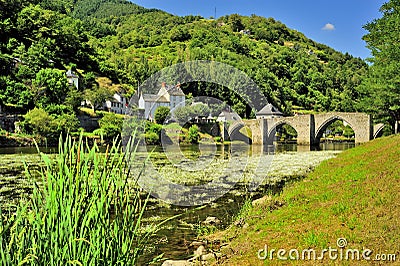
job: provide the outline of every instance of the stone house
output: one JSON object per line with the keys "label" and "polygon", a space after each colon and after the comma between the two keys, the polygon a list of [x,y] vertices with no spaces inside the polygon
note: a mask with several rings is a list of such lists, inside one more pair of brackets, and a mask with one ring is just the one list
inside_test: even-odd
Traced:
{"label": "stone house", "polygon": [[185,106],[185,95],[180,87],[180,84],[174,85],[167,85],[163,82],[159,91],[157,94],[144,94],[140,93],[140,96],[138,104],[139,110],[143,110],[145,119],[153,120],[155,111],[158,107],[163,106],[168,107],[171,111],[178,106]]}

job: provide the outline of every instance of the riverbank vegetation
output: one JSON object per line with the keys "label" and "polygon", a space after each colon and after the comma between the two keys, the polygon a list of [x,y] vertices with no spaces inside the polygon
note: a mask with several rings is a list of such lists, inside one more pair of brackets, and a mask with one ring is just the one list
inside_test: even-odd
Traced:
{"label": "riverbank vegetation", "polygon": [[139,172],[130,172],[125,160],[126,155],[133,159],[135,155],[135,147],[127,148],[131,153],[122,154],[119,145],[115,143],[107,149],[106,153],[99,153],[96,145],[90,148],[81,141],[74,142],[69,138],[59,145],[59,153],[51,158],[47,154],[40,153],[42,163],[38,173],[33,169],[27,168],[26,172],[34,184],[32,194],[8,211],[5,207],[0,208],[0,257],[3,265],[17,265],[25,263],[36,265],[50,264],[55,265],[75,264],[80,265],[97,265],[101,264],[112,265],[120,264],[129,265],[135,265],[148,246],[146,244],[156,227],[150,225],[143,227],[141,221],[146,204],[146,197],[143,198],[135,188],[134,180],[138,177]]}
{"label": "riverbank vegetation", "polygon": [[[348,248],[363,250],[367,247],[373,251],[371,258],[380,253],[399,255],[400,246],[397,237],[400,233],[398,222],[400,218],[398,191],[399,191],[400,163],[400,136],[396,135],[372,141],[339,154],[336,158],[323,162],[303,180],[286,186],[280,195],[267,196],[253,204],[244,216],[245,229],[233,224],[228,230],[217,233],[210,238],[230,244],[228,248],[224,248],[225,255],[229,258],[224,264],[231,265],[256,265],[264,263],[257,258],[257,252],[267,245],[269,250],[274,249],[296,249],[301,250],[311,248],[319,251],[327,247],[337,248],[336,240],[341,237],[346,239]],[[268,261],[271,265],[279,262],[274,255],[276,260]],[[302,262],[294,260],[292,264],[302,264]]]}

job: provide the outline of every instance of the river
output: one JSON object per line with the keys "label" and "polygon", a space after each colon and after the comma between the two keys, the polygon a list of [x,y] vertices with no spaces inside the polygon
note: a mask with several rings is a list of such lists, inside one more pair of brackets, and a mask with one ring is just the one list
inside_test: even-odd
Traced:
{"label": "river", "polygon": [[[324,143],[311,151],[309,146],[299,146],[295,144],[281,144],[276,146],[276,152],[265,176],[268,176],[258,188],[250,193],[246,184],[247,177],[254,174],[254,165],[252,160],[260,151],[258,146],[252,146],[245,152],[237,156],[239,161],[246,157],[246,168],[238,163],[226,164],[231,150],[229,145],[220,145],[210,150],[214,155],[199,172],[192,169],[180,169],[171,161],[175,160],[175,155],[180,158],[184,157],[184,165],[191,167],[190,162],[201,159],[201,152],[198,146],[184,146],[178,151],[169,151],[170,154],[166,156],[162,149],[150,147],[153,165],[155,170],[164,175],[172,182],[188,185],[210,182],[218,173],[217,168],[226,168],[231,173],[240,172],[245,177],[237,182],[227,193],[207,204],[200,210],[195,211],[196,207],[182,207],[168,204],[155,198],[150,199],[143,223],[158,223],[172,216],[181,214],[182,216],[165,224],[153,239],[154,247],[149,249],[147,259],[164,253],[164,258],[179,259],[187,259],[193,254],[188,245],[198,237],[211,231],[224,228],[234,220],[245,201],[256,199],[266,193],[278,193],[286,183],[301,178],[322,161],[336,156],[340,151],[354,147],[354,143]],[[32,172],[40,167],[38,154],[36,148],[26,147],[0,148],[0,206],[15,206],[21,198],[26,198],[32,188],[32,182],[25,177],[25,164]],[[222,222],[215,226],[208,227],[203,224],[207,217],[216,217]],[[41,152],[50,153],[56,153],[58,148],[40,148]]]}

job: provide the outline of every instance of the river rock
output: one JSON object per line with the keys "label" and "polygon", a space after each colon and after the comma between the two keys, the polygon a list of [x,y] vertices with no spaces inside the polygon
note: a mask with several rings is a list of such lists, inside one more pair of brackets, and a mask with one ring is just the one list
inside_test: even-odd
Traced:
{"label": "river rock", "polygon": [[263,196],[262,198],[257,199],[253,201],[252,202],[252,206],[263,205],[267,202],[271,201],[272,199],[273,198],[269,195],[265,195],[267,196]]}
{"label": "river rock", "polygon": [[196,251],[194,251],[194,254],[196,258],[206,254],[206,250],[204,246],[202,245],[198,247]]}
{"label": "river rock", "polygon": [[189,247],[192,247],[197,248],[203,245],[205,245],[205,243],[200,241],[194,241],[190,243]]}
{"label": "river rock", "polygon": [[195,265],[191,262],[184,260],[169,260],[165,261],[162,265],[163,266],[191,266]]}
{"label": "river rock", "polygon": [[203,224],[208,225],[218,225],[222,222],[216,217],[207,217],[205,221],[204,220]]}
{"label": "river rock", "polygon": [[207,253],[209,254],[202,255],[201,260],[204,261],[210,261],[215,260],[216,257],[215,256],[213,253]]}

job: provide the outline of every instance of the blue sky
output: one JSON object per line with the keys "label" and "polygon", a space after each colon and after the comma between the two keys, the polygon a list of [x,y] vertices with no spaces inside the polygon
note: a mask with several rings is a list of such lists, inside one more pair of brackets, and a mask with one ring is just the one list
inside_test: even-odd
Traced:
{"label": "blue sky", "polygon": [[309,38],[332,47],[338,51],[347,52],[357,57],[366,58],[370,56],[370,52],[365,46],[365,42],[360,38],[367,33],[362,26],[376,18],[382,17],[378,10],[386,0],[337,0],[333,1],[309,0],[274,0],[255,0],[251,1],[239,0],[130,0],[139,5],[149,8],[157,8],[179,16],[190,15],[200,15],[207,18],[213,16],[216,8],[217,13],[217,17],[229,14],[237,13],[243,15],[248,15],[255,14],[266,17],[272,17],[284,23],[290,28],[295,29],[305,34]]}

